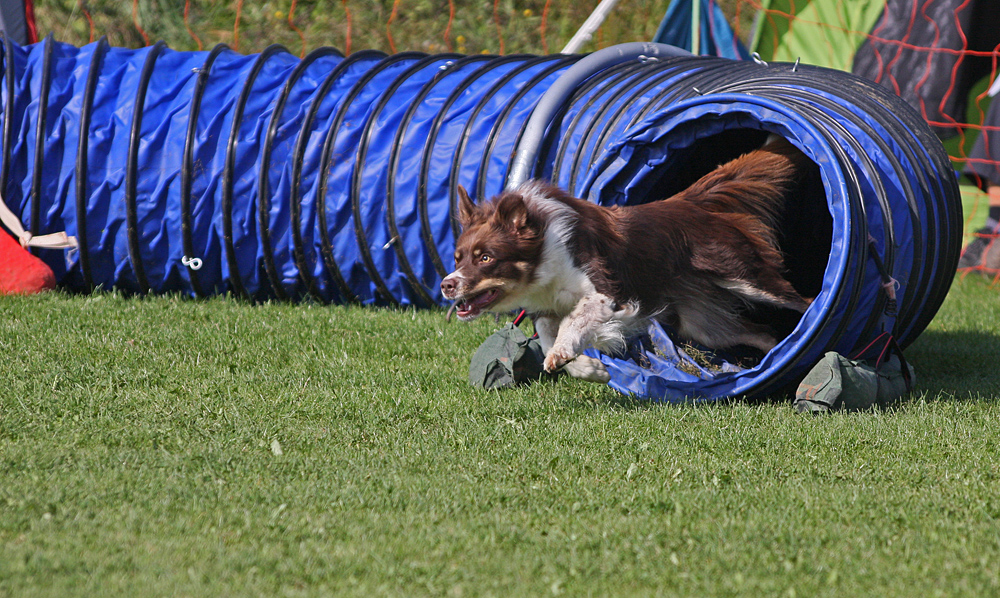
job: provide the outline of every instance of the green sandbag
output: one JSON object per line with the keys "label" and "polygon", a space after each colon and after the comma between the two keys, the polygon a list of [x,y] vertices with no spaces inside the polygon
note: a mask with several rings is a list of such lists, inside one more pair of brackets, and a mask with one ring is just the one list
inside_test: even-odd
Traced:
{"label": "green sandbag", "polygon": [[470,384],[477,387],[488,389],[506,387],[537,381],[544,373],[543,363],[544,353],[537,339],[527,337],[513,322],[508,324],[488,337],[477,350],[473,356],[470,364],[469,379]]}
{"label": "green sandbag", "polygon": [[893,405],[912,390],[914,375],[913,368],[900,359],[898,355],[894,354],[877,366],[865,361],[848,359],[835,352],[827,352],[819,363],[804,377],[797,390],[794,403],[799,412],[819,413],[834,410],[844,410],[853,411]]}

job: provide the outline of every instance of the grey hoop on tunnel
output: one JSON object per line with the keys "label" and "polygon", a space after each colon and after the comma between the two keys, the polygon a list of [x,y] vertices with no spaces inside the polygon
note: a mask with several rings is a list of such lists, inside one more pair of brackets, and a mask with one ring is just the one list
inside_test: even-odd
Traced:
{"label": "grey hoop on tunnel", "polygon": [[547,129],[553,118],[579,85],[593,75],[621,63],[648,58],[679,56],[692,56],[690,52],[671,45],[649,42],[631,42],[603,49],[586,56],[562,74],[540,99],[526,124],[524,133],[516,148],[511,169],[508,174],[506,188],[511,189],[529,179]]}

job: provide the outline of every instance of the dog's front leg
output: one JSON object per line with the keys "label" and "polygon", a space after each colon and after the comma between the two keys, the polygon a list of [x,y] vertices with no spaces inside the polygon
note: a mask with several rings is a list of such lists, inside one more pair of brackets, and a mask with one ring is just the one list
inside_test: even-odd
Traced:
{"label": "dog's front leg", "polygon": [[535,333],[537,334],[543,353],[547,354],[553,345],[559,329],[559,320],[552,316],[535,316],[533,319]]}
{"label": "dog's front leg", "polygon": [[[607,383],[610,377],[604,365],[600,360],[584,355],[579,355],[564,365],[563,370],[572,377],[590,382]],[[559,331],[559,320],[550,316],[539,316],[534,318],[535,331],[538,335],[540,344],[544,353],[548,355],[554,343]]]}
{"label": "dog's front leg", "polygon": [[[600,294],[591,294],[581,299],[572,312],[559,323],[558,332],[549,349],[542,340],[546,355],[544,366],[547,372],[553,372],[564,367],[571,376],[593,381],[606,382],[610,379],[601,361],[580,354],[585,348],[599,344],[604,345],[608,344],[609,328],[608,324],[618,320],[615,301],[611,298]],[[554,322],[551,317],[541,325],[547,334],[551,334]],[[540,341],[544,334],[539,333]],[[610,326],[616,330],[621,327]],[[612,338],[617,333],[611,333]]]}

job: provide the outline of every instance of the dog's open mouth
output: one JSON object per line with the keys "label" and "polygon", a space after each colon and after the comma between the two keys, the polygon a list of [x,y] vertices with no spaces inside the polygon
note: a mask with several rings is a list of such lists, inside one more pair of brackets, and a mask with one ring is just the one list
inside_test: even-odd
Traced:
{"label": "dog's open mouth", "polygon": [[499,289],[494,288],[474,296],[463,298],[457,301],[455,306],[457,315],[460,319],[465,320],[471,319],[481,315],[482,312],[499,298],[501,293]]}

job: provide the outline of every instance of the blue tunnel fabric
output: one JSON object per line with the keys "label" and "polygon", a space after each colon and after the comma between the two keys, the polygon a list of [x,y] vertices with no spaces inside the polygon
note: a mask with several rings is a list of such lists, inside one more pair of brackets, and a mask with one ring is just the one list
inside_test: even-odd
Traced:
{"label": "blue tunnel fabric", "polygon": [[[608,64],[566,92],[559,82],[582,56],[468,56],[362,51],[348,57],[324,47],[300,60],[278,45],[249,57],[220,46],[208,52],[176,52],[161,44],[136,50],[112,48],[104,40],[79,48],[48,40],[28,47],[5,42],[0,175],[4,202],[33,234],[64,231],[80,240],[75,251],[39,250],[65,288],[82,291],[116,287],[128,292],[203,296],[231,292],[256,300],[281,299],[427,307],[444,304],[438,285],[449,270],[458,228],[453,216],[460,184],[479,200],[500,192],[525,144],[534,144],[532,173],[602,205],[633,204],[660,199],[708,153],[729,159],[737,146],[773,132],[789,139],[816,163],[821,181],[814,196],[800,198],[801,220],[829,235],[828,248],[801,260],[816,299],[781,344],[750,368],[722,354],[711,369],[695,362],[658,324],[632,342],[625,356],[600,355],[621,392],[659,400],[705,400],[772,393],[802,374],[829,349],[850,355],[886,329],[905,345],[922,332],[942,302],[953,276],[961,235],[961,206],[948,156],[918,115],[896,97],[851,75],[815,68],[652,53]],[[557,91],[567,96],[540,141],[525,133],[533,109]]]}
{"label": "blue tunnel fabric", "polygon": [[[802,358],[801,350],[808,345],[847,352],[854,346],[853,340],[843,344],[833,339],[834,328],[827,325],[829,315],[842,316],[850,299],[842,291],[847,273],[860,271],[858,248],[852,248],[839,241],[853,239],[852,222],[847,190],[841,180],[828,180],[827,196],[834,223],[834,232],[824,289],[791,334],[787,337],[755,367],[747,369],[724,367],[720,376],[698,365],[696,373],[675,367],[680,360],[692,361],[676,351],[659,326],[654,326],[651,335],[656,349],[644,352],[654,367],[642,368],[629,361],[600,356],[613,372],[612,386],[644,396],[689,400],[715,396],[721,392],[730,395],[743,394],[748,388],[765,383],[772,377],[788,368],[790,360]],[[821,140],[823,135],[812,126],[780,112],[780,107],[753,98],[713,97],[709,102],[689,101],[678,104],[676,109],[633,131],[634,137],[619,143],[628,147],[608,147],[608,153],[617,151],[618,157],[600,173],[606,180],[594,181],[602,190],[601,202],[628,203],[632,195],[644,193],[642,175],[632,178],[622,173],[642,161],[644,170],[668,160],[676,142],[681,147],[696,143],[698,139],[728,127],[742,127],[746,118],[753,117],[755,125],[798,141],[809,156],[823,168],[834,163],[835,158]],[[699,127],[686,126],[682,132],[674,129],[680,122],[698,120]],[[670,141],[665,143],[662,135],[665,130],[672,130]],[[866,298],[870,301],[875,297],[873,293]]]}

